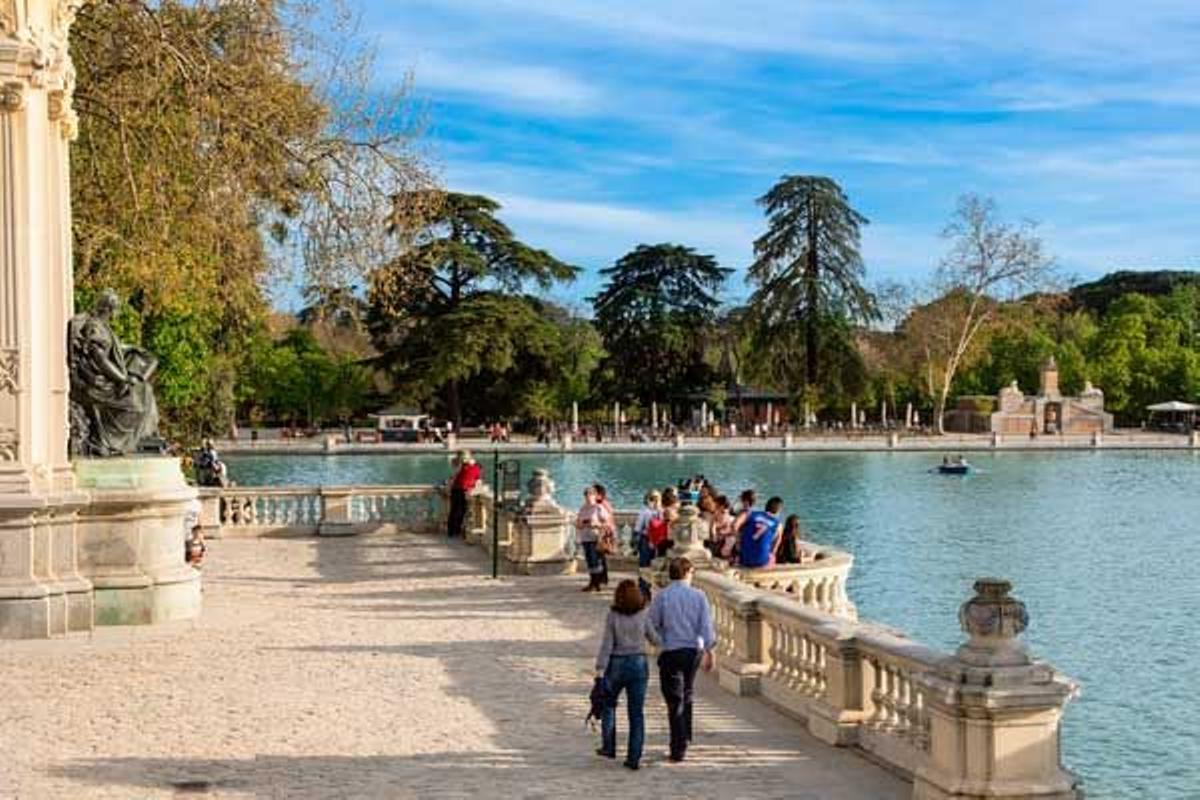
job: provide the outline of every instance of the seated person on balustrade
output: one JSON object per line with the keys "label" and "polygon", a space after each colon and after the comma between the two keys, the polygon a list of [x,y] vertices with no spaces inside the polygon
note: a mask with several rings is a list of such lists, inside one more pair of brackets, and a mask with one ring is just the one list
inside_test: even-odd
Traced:
{"label": "seated person on balustrade", "polygon": [[763,511],[751,511],[739,532],[740,564],[745,567],[759,568],[772,566],[774,559],[773,552],[780,525],[779,514],[783,506],[783,500],[778,497],[771,497]]}

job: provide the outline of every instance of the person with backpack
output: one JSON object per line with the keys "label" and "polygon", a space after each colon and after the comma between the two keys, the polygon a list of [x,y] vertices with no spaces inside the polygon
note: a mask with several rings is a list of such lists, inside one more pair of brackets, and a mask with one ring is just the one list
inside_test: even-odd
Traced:
{"label": "person with backpack", "polygon": [[[644,496],[644,504],[637,517],[633,531],[637,548],[639,570],[650,566],[655,555],[654,545],[650,542],[650,525],[661,516],[661,494],[656,490],[651,490]],[[651,596],[651,586],[639,573],[639,587],[648,603]]]}
{"label": "person with backpack", "polygon": [[658,517],[651,521],[648,528],[648,541],[654,549],[655,557],[664,557],[673,545],[670,531],[672,523],[679,517],[679,497],[674,488],[668,486],[661,494],[661,508]]}

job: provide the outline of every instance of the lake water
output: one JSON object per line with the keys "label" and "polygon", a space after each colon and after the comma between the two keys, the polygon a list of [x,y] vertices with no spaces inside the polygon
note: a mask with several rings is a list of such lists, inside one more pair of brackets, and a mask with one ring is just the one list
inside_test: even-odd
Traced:
{"label": "lake water", "polygon": [[[1103,451],[973,455],[978,472],[965,478],[928,473],[941,457],[933,454],[864,453],[520,455],[525,477],[534,466],[548,468],[557,485],[560,504],[574,508],[583,486],[597,480],[608,487],[618,507],[636,507],[644,490],[700,472],[732,498],[744,487],[785,498],[785,513],[798,513],[809,538],[851,551],[857,557],[848,589],[862,617],[892,625],[933,646],[951,650],[962,641],[956,612],[977,576],[1008,577],[1032,616],[1025,638],[1035,654],[1082,682],[1083,695],[1069,706],[1064,725],[1064,761],[1084,777],[1088,797],[1200,798],[1200,704],[1195,677],[1200,655],[1193,628],[1200,605],[1200,456],[1184,453]],[[409,484],[441,481],[449,471],[445,456],[236,456],[229,459],[231,476],[240,484]],[[491,454],[480,453],[486,476],[491,474]]]}

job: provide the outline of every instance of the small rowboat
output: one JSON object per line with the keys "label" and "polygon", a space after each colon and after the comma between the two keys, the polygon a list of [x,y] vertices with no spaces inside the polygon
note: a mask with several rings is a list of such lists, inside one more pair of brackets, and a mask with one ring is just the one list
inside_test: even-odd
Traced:
{"label": "small rowboat", "polygon": [[945,464],[939,465],[937,470],[940,474],[957,475],[965,475],[969,474],[971,470],[971,466],[964,462],[963,463]]}

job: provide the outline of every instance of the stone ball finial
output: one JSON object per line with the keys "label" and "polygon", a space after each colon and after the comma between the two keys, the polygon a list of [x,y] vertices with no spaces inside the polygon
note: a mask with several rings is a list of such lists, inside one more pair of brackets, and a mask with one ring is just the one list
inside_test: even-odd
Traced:
{"label": "stone ball finial", "polygon": [[969,641],[959,648],[958,655],[963,661],[982,666],[1016,666],[1030,663],[1030,659],[1024,647],[1016,638],[1028,627],[1029,617],[1024,603],[1008,594],[1013,587],[1009,581],[997,578],[981,578],[974,582],[975,595],[960,607],[959,620],[963,630],[969,637]]}

